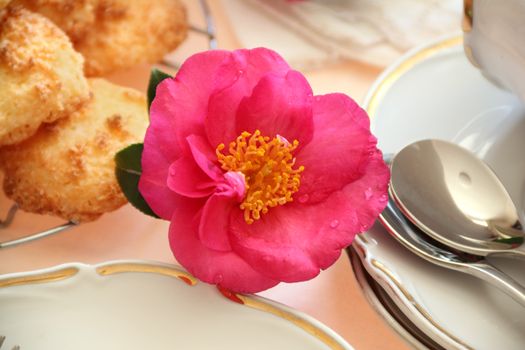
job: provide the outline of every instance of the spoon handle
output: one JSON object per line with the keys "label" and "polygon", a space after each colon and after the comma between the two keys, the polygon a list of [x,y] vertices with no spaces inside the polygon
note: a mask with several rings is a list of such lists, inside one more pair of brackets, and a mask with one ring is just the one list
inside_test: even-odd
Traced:
{"label": "spoon handle", "polygon": [[468,265],[472,268],[469,273],[489,283],[498,288],[523,306],[525,307],[525,287],[520,284],[505,273],[493,266],[487,263],[476,263]]}
{"label": "spoon handle", "polygon": [[522,243],[521,245],[515,248],[508,250],[506,254],[504,254],[508,256],[517,257],[523,259],[525,259],[525,243]]}

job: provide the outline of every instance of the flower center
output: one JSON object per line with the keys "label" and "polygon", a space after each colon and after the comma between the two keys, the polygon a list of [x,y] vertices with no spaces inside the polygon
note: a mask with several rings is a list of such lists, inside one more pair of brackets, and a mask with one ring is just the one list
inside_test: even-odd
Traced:
{"label": "flower center", "polygon": [[272,139],[266,136],[262,136],[260,131],[256,130],[253,134],[245,131],[233,142],[229,143],[228,154],[221,153],[225,148],[224,144],[218,145],[216,151],[217,156],[222,169],[228,171],[241,172],[245,176],[246,194],[239,208],[244,211],[244,218],[248,225],[261,218],[261,214],[266,214],[270,208],[285,204],[293,201],[292,195],[299,190],[300,182],[300,174],[304,170],[304,166],[295,167],[295,159],[291,153],[298,147],[299,142],[295,140],[290,144],[284,137],[277,136]]}

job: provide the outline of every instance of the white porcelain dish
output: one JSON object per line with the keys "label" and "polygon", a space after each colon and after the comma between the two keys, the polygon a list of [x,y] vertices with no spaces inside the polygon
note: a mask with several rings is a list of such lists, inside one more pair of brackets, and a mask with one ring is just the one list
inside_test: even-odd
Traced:
{"label": "white porcelain dish", "polygon": [[92,349],[125,350],[142,349],[265,349],[329,349],[352,350],[351,346],[331,330],[310,317],[284,306],[259,297],[234,294],[227,298],[215,287],[197,282],[193,277],[176,266],[142,261],[115,261],[96,265],[89,265],[74,263],[32,272],[3,275],[0,279],[0,335],[7,337],[3,347],[9,349],[18,344],[22,350]]}
{"label": "white porcelain dish", "polygon": [[[492,85],[468,61],[464,55],[460,36],[441,40],[411,52],[384,73],[375,84],[366,99],[365,106],[371,116],[374,133],[378,137],[380,148],[386,153],[394,153],[413,141],[429,138],[436,138],[454,141],[473,151],[490,164],[506,186],[524,219],[523,201],[525,173],[525,108],[516,97]],[[446,349],[523,349],[525,342],[525,309],[491,286],[470,276],[433,265],[406,250],[378,224],[369,231],[359,236],[353,245],[367,271],[384,289],[399,308],[419,330]],[[518,280],[525,284],[525,261],[502,259],[491,259],[494,263]]]}

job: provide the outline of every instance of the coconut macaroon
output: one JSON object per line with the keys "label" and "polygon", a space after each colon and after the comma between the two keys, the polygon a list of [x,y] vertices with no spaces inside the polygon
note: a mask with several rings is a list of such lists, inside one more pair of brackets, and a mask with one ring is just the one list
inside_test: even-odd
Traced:
{"label": "coconut macaroon", "polygon": [[179,0],[159,0],[155,1],[141,0],[108,0],[99,4],[95,24],[86,35],[75,40],[75,48],[83,54],[86,60],[85,73],[89,76],[99,76],[139,64],[159,62],[168,53],[172,51],[186,38],[188,27],[185,9]]}
{"label": "coconut macaroon", "polygon": [[188,26],[185,8],[180,0],[158,0],[154,1],[144,0],[80,0],[76,1],[68,0],[13,0],[14,2],[46,16],[50,19],[69,35],[77,51],[81,52],[86,61],[85,72],[87,76],[100,76],[139,64],[158,62],[168,53],[174,50],[187,36]]}
{"label": "coconut macaroon", "polygon": [[21,5],[31,11],[40,13],[52,21],[66,33],[74,43],[79,38],[85,35],[89,31],[90,27],[95,23],[97,4],[103,0],[10,0],[14,4]]}
{"label": "coconut macaroon", "polygon": [[11,0],[0,0],[0,10],[4,9]]}
{"label": "coconut macaroon", "polygon": [[45,17],[18,7],[9,6],[3,10],[4,14],[0,23],[0,146],[19,142],[33,135],[42,123],[49,123],[65,116],[77,109],[89,98],[89,88],[83,73],[83,57],[74,50],[68,37],[55,25]]}
{"label": "coconut macaroon", "polygon": [[43,214],[49,214],[78,222],[94,220],[104,213],[117,209],[127,202],[116,180],[114,156],[119,150],[133,143],[142,142],[148,123],[146,99],[144,95],[132,89],[117,86],[101,79],[93,79],[89,81],[92,92],[92,99],[79,110],[53,124],[44,126],[31,138],[15,145],[0,148],[0,164],[5,172],[4,187],[6,195],[17,203],[22,210]]}

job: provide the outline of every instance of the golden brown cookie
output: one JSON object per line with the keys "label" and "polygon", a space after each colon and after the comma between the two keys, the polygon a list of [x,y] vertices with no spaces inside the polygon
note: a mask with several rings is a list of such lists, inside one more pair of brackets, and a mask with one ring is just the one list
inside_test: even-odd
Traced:
{"label": "golden brown cookie", "polygon": [[4,188],[7,196],[17,202],[22,210],[43,214],[49,214],[76,221],[89,221],[97,218],[104,213],[114,210],[126,203],[126,199],[121,192],[115,176],[114,154],[131,143],[142,142],[148,123],[146,100],[144,95],[132,89],[116,86],[102,79],[90,79],[89,84],[92,91],[92,99],[79,110],[53,124],[44,126],[31,138],[16,145],[0,148],[0,162],[5,173]]}
{"label": "golden brown cookie", "polygon": [[46,16],[53,21],[69,35],[76,49],[84,55],[86,61],[85,72],[87,76],[100,76],[139,64],[158,62],[168,53],[174,50],[187,36],[188,27],[185,8],[179,0],[131,0],[12,0]]}
{"label": "golden brown cookie", "polygon": [[85,73],[89,76],[98,76],[143,63],[152,63],[160,61],[166,54],[174,50],[187,36],[187,22],[185,9],[178,0],[158,0],[154,1],[140,0],[131,1],[123,0],[110,0],[102,3],[97,13],[97,21],[88,34],[74,42],[76,49],[83,54],[86,60]]}
{"label": "golden brown cookie", "polygon": [[0,0],[0,10],[4,9],[11,0]]}
{"label": "golden brown cookie", "polygon": [[0,146],[19,142],[33,135],[42,123],[50,123],[78,109],[89,97],[89,88],[83,73],[83,57],[74,50],[68,37],[55,25],[45,17],[18,7],[10,6],[3,10],[4,14],[0,26]]}
{"label": "golden brown cookie", "polygon": [[21,5],[31,11],[40,13],[51,20],[67,34],[73,42],[86,34],[86,33],[95,22],[97,5],[101,0],[10,0],[15,4]]}

